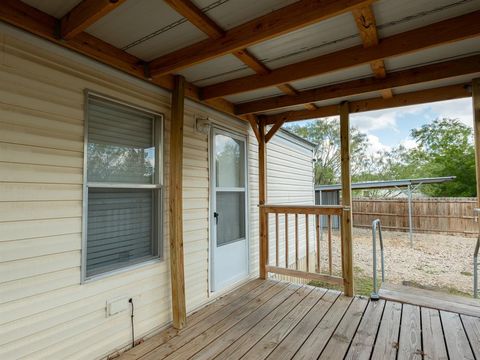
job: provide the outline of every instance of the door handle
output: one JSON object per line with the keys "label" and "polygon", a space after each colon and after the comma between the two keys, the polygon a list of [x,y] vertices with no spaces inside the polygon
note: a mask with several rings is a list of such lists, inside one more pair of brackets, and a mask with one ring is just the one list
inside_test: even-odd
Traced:
{"label": "door handle", "polygon": [[215,212],[214,211],[214,215],[213,213],[215,220],[215,224],[218,225],[218,223],[219,213]]}

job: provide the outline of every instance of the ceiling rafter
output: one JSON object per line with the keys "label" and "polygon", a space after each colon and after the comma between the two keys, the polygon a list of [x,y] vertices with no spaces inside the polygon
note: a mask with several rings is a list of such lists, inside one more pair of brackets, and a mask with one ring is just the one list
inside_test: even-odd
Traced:
{"label": "ceiling rafter", "polygon": [[272,86],[353,67],[363,64],[368,64],[374,61],[409,53],[444,44],[480,36],[480,10],[468,14],[449,19],[385,38],[375,47],[366,48],[359,46],[349,48],[278,68],[265,75],[252,75],[227,81],[202,88],[202,98],[208,99],[235,94]]}
{"label": "ceiling rafter", "polygon": [[357,7],[371,3],[376,0],[301,0],[294,3],[252,20],[226,31],[222,37],[217,39],[207,39],[162,56],[150,62],[151,74],[155,77],[175,72],[202,62],[246,48],[251,45],[267,40],[323,20],[348,12]]}
{"label": "ceiling rafter", "polygon": [[[394,97],[387,99],[379,97],[349,102],[350,113],[356,113],[405,106],[442,101],[471,97],[471,84],[459,83],[461,84],[447,86],[424,90],[416,91],[400,94],[396,94]],[[316,110],[304,110],[288,111],[272,115],[263,115],[258,117],[262,119],[268,124],[274,124],[279,121],[290,122],[313,119],[322,118],[339,115],[339,104],[334,104],[316,108]]]}
{"label": "ceiling rafter", "polygon": [[[204,13],[190,0],[164,0],[169,5],[176,11],[183,16],[190,22],[212,39],[218,39],[225,35],[225,31],[214,21]],[[233,52],[232,54],[258,74],[267,74],[271,70],[245,48]],[[276,87],[286,94],[295,95],[299,92],[290,85],[288,84],[281,84]],[[315,104],[307,104],[304,106],[308,109],[315,109]]]}
{"label": "ceiling rafter", "polygon": [[292,106],[350,96],[377,91],[433,81],[471,74],[480,73],[480,55],[474,55],[461,58],[430,64],[388,73],[385,78],[369,77],[347,81],[303,91],[294,96],[278,96],[242,103],[235,106],[236,115],[262,112]]}
{"label": "ceiling rafter", "polygon": [[[378,45],[379,41],[375,16],[371,5],[367,5],[367,6],[355,9],[352,12],[364,46],[366,48]],[[377,60],[369,63],[375,77],[380,78],[385,78],[386,74],[386,70],[384,60]],[[380,91],[383,98],[389,98],[393,96],[393,91],[390,89],[384,89]]]}
{"label": "ceiling rafter", "polygon": [[[83,31],[68,41],[64,41],[57,38],[55,34],[57,19],[19,0],[2,0],[0,3],[0,19],[17,27],[23,29],[59,45],[70,49],[141,79],[146,80],[151,82],[165,89],[172,90],[174,85],[173,79],[172,75],[165,76],[150,80],[145,76],[143,64],[142,60],[95,37]],[[249,119],[244,116],[236,116],[234,113],[234,105],[224,99],[200,100],[199,88],[187,82],[186,87],[186,96],[192,100],[203,103],[211,108],[234,116],[245,121]]]}
{"label": "ceiling rafter", "polygon": [[88,27],[106,15],[126,1],[127,0],[83,0],[64,16],[61,20],[61,37],[67,40],[81,33]]}

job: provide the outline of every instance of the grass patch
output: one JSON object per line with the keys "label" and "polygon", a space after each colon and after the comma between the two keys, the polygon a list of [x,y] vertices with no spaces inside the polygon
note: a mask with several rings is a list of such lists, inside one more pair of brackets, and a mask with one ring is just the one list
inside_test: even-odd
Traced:
{"label": "grass patch", "polygon": [[[354,270],[354,286],[355,294],[369,297],[373,290],[373,281],[371,277],[365,275],[362,269],[355,267]],[[320,281],[312,281],[308,283],[310,285],[327,289],[331,289],[341,291],[343,291],[343,286],[335,285],[326,282]]]}

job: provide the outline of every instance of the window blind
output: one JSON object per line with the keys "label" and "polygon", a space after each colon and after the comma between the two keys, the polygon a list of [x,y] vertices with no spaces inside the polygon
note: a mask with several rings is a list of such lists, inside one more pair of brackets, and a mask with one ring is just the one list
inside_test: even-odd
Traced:
{"label": "window blind", "polygon": [[[87,199],[86,264],[86,278],[158,256],[158,206],[161,196],[161,186],[145,187],[145,185],[155,185],[156,159],[160,145],[155,143],[158,139],[155,135],[156,125],[156,117],[149,113],[96,97],[88,97],[87,188]],[[119,182],[124,185],[118,187]]]}

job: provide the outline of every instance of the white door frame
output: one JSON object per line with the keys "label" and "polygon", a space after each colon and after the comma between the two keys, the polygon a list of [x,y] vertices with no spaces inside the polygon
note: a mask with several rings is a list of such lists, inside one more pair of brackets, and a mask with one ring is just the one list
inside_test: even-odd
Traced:
{"label": "white door frame", "polygon": [[[239,132],[221,127],[217,125],[212,125],[210,133],[209,150],[210,191],[209,192],[210,203],[209,210],[209,223],[210,227],[209,236],[210,258],[208,270],[209,270],[209,293],[218,293],[236,283],[245,280],[250,275],[250,258],[249,260],[250,244],[249,213],[249,200],[248,177],[248,136]],[[244,173],[245,181],[244,189],[245,193],[245,240],[246,254],[245,258],[246,264],[246,273],[239,278],[234,280],[230,283],[218,289],[216,288],[215,275],[216,231],[216,220],[213,214],[216,209],[216,194],[217,190],[216,185],[215,143],[215,135],[218,134],[224,135],[243,142],[245,147]]]}

